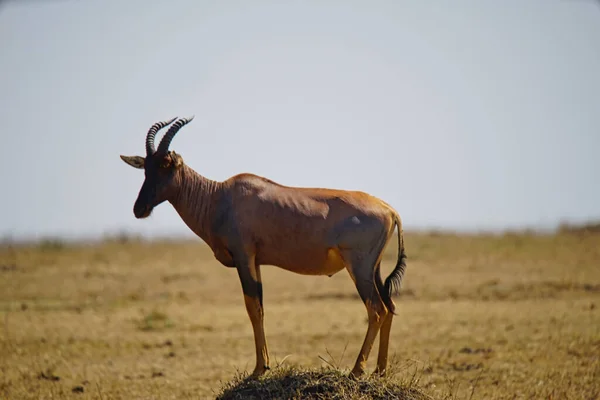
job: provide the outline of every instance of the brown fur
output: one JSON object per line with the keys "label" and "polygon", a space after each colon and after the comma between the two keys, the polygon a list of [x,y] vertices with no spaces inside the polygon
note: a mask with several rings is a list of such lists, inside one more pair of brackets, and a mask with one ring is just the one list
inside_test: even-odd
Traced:
{"label": "brown fur", "polygon": [[[256,351],[256,364],[252,376],[262,375],[269,367],[269,359],[263,323],[262,285],[260,273],[260,265],[273,265],[298,274],[331,276],[346,267],[367,309],[369,324],[363,344],[351,374],[357,376],[362,375],[375,338],[380,332],[380,343],[377,367],[377,373],[385,373],[391,325],[395,307],[391,297],[392,287],[399,284],[405,268],[405,256],[400,218],[397,212],[386,203],[364,192],[316,188],[302,188],[285,186],[253,174],[239,174],[221,182],[210,180],[192,170],[177,153],[147,155],[144,164],[146,179],[133,209],[139,219],[147,217],[155,206],[164,201],[169,201],[189,228],[207,243],[220,263],[237,269],[242,287],[246,307],[253,327]],[[395,269],[384,284],[380,275],[380,263],[384,249],[393,234],[396,225],[399,229],[399,258]],[[140,158],[120,156],[127,163],[140,169]]]}

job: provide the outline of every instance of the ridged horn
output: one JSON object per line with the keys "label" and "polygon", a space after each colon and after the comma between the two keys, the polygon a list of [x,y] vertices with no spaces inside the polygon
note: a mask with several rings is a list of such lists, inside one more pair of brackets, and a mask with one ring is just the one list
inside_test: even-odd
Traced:
{"label": "ridged horn", "polygon": [[168,153],[169,146],[172,140],[176,134],[182,127],[190,122],[194,119],[194,115],[193,117],[179,119],[173,124],[165,134],[158,146],[157,153],[164,154]]}
{"label": "ridged horn", "polygon": [[168,121],[164,121],[155,123],[149,130],[146,137],[146,150],[147,156],[152,155],[156,151],[154,145],[155,137],[158,131],[166,126],[171,124],[178,117],[176,117]]}

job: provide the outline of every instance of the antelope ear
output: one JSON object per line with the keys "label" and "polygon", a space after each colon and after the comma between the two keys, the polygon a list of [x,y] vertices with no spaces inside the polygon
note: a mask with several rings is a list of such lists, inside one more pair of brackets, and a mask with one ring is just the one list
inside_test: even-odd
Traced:
{"label": "antelope ear", "polygon": [[181,156],[182,155],[180,155],[174,151],[172,151],[171,154],[171,159],[174,167],[176,168],[180,168],[183,164],[183,160]]}
{"label": "antelope ear", "polygon": [[143,169],[144,167],[145,162],[145,158],[140,156],[128,156],[120,155],[120,157],[124,162],[133,167],[139,169]]}

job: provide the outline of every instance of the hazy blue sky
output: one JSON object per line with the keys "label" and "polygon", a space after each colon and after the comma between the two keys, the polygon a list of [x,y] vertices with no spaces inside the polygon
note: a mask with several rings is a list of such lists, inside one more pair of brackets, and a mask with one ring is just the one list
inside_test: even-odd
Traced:
{"label": "hazy blue sky", "polygon": [[4,2],[0,7],[0,105],[2,125],[0,235],[93,235],[125,229],[153,236],[189,232],[168,203],[157,208],[149,220],[137,221],[131,211],[144,174],[122,163],[118,154],[143,155],[145,133],[152,123],[175,116],[196,115],[196,119],[181,131],[171,145],[194,170],[219,181],[239,172],[254,172],[288,185],[332,187],[363,190],[387,200],[402,214],[406,228],[496,229],[554,225],[562,220],[577,221],[600,217],[600,8],[594,0],[412,1],[251,1],[46,0]]}

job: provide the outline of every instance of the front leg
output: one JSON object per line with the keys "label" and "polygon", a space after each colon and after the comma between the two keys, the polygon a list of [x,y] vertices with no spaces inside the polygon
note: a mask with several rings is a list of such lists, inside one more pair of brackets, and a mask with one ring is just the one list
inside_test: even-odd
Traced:
{"label": "front leg", "polygon": [[264,318],[262,289],[262,285],[260,271],[260,266],[255,264],[255,256],[250,256],[236,261],[236,266],[242,287],[244,298],[246,308],[252,324],[254,336],[256,353],[256,365],[251,377],[252,379],[264,374],[269,368],[269,360],[268,351],[263,322]]}

